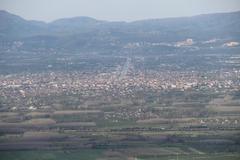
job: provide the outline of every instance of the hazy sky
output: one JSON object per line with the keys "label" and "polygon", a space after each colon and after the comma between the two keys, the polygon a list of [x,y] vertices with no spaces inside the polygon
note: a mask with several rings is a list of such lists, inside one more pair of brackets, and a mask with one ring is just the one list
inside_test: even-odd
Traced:
{"label": "hazy sky", "polygon": [[223,12],[240,11],[240,0],[0,0],[0,10],[6,10],[12,13],[22,16],[23,18],[30,19],[47,21],[51,21],[59,18],[79,16],[87,16],[103,20],[120,21],[130,21],[142,19],[171,17],[188,16],[207,13]]}

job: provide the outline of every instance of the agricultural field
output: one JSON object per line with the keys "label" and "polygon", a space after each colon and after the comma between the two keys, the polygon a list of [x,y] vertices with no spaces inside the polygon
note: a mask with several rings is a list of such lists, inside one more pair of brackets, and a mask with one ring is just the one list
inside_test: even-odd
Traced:
{"label": "agricultural field", "polygon": [[[172,91],[156,93],[150,101],[136,97],[134,100],[126,97],[111,97],[115,100],[103,100],[105,97],[98,97],[96,101],[92,101],[87,98],[76,106],[74,100],[78,101],[76,97],[82,95],[68,94],[67,98],[72,100],[72,104],[64,104],[63,95],[57,96],[51,99],[46,100],[39,97],[36,100],[49,104],[30,108],[8,109],[0,113],[0,159],[24,160],[31,159],[47,159],[68,159],[99,160],[103,159],[115,160],[120,159],[133,160],[137,159],[141,160],[170,159],[219,159],[236,160],[240,158],[240,143],[239,139],[240,119],[240,102],[237,97],[239,92],[223,93],[217,93],[210,91],[200,91],[188,90],[186,91]],[[195,98],[186,100],[186,96]],[[158,100],[164,97],[164,101]]]}
{"label": "agricultural field", "polygon": [[[69,3],[65,0],[55,2],[26,0],[0,0],[0,160],[240,160],[240,11],[235,10],[240,7],[240,1],[226,0],[211,2],[191,2],[192,8],[182,2],[170,2],[168,6],[158,4],[168,2],[156,0],[149,1],[145,0],[120,2],[93,0],[89,1],[73,0]],[[96,17],[102,17],[102,20],[89,17],[80,17],[66,18],[69,14],[97,13]],[[127,21],[121,21],[121,15],[111,21],[106,19],[118,13],[117,9],[124,14]],[[168,18],[158,19],[168,9],[176,13],[176,19],[172,13]],[[136,10],[141,10],[141,4],[148,20],[140,20],[141,14]],[[197,3],[206,4],[205,9],[197,9]],[[22,11],[21,15],[29,15],[27,19],[13,14]],[[45,18],[46,22],[34,20],[34,16]],[[190,15],[195,9],[202,14],[194,16]],[[215,8],[224,13],[204,14],[213,12]],[[186,17],[182,17],[177,10],[181,9]],[[133,17],[133,22],[130,14],[138,14]],[[228,7],[226,14],[223,7]],[[132,7],[131,11],[127,13],[127,9]],[[56,16],[61,19],[52,20]],[[212,4],[213,10],[208,11]],[[84,4],[92,3],[88,7]]]}
{"label": "agricultural field", "polygon": [[139,72],[138,63],[144,63],[136,58],[126,58],[125,64],[119,63],[114,71],[104,70],[85,72],[49,72],[34,74],[28,73],[5,75],[0,76],[0,159],[21,160],[55,160],[60,159],[81,160],[155,160],[159,159],[168,160],[213,160],[236,160],[240,158],[240,117],[239,82],[240,72],[229,70],[219,72],[214,70],[207,72],[199,70],[194,71],[163,71],[156,68],[147,72]]}

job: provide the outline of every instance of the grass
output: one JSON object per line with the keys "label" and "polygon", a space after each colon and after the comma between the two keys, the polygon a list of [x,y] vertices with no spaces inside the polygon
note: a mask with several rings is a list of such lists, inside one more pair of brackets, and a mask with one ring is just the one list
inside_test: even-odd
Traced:
{"label": "grass", "polygon": [[210,154],[206,155],[181,155],[167,156],[163,156],[147,157],[138,157],[138,160],[239,160],[240,158],[240,154]]}
{"label": "grass", "polygon": [[60,150],[62,151],[15,151],[11,152],[9,151],[0,152],[0,160],[95,160],[100,157],[102,156],[103,150],[99,149],[81,149],[83,150],[66,151]]}
{"label": "grass", "polygon": [[[103,155],[105,154],[103,154],[105,150],[99,149],[83,149],[81,150],[68,150],[62,151],[64,150],[58,151],[14,151],[12,152],[8,151],[0,152],[0,160],[92,160],[103,159],[107,160],[110,158]],[[233,154],[225,153],[221,153],[219,154],[207,154],[201,155],[197,154],[181,155],[164,155],[146,156],[142,156],[136,157],[140,160],[192,160],[239,160],[240,158],[240,154],[238,153],[231,153]]]}

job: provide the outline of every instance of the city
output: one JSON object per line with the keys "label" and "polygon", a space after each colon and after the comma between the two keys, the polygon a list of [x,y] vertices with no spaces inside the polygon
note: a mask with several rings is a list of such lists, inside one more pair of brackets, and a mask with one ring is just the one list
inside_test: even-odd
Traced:
{"label": "city", "polygon": [[[195,8],[191,10],[186,0],[180,2],[156,1],[117,1],[113,2],[109,0],[102,2],[95,0],[85,1],[47,0],[35,1],[31,0],[11,1],[1,0],[0,5],[0,160],[201,160],[240,160],[240,154],[240,14],[239,9],[213,10],[209,12],[197,11],[192,14],[182,14],[196,9],[200,6],[214,8],[224,4],[223,9],[231,4],[231,9],[240,5],[234,0],[212,1],[204,1],[191,3]],[[164,15],[162,11],[174,7],[172,3],[178,7],[171,11],[175,17]],[[83,14],[84,9],[93,12],[103,6],[103,11],[98,14]],[[134,18],[134,11],[138,10],[136,3],[144,9],[140,9],[142,17]],[[118,11],[125,15],[128,9],[129,13],[123,20],[112,13]],[[174,12],[181,9],[181,14]],[[127,21],[132,17],[134,21]]]}

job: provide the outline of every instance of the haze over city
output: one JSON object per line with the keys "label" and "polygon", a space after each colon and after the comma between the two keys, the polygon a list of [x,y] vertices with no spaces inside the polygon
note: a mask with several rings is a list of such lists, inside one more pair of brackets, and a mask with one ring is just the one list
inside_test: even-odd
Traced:
{"label": "haze over city", "polygon": [[240,160],[240,4],[240,0],[84,0],[0,0],[0,160]]}

